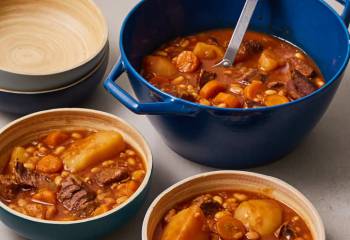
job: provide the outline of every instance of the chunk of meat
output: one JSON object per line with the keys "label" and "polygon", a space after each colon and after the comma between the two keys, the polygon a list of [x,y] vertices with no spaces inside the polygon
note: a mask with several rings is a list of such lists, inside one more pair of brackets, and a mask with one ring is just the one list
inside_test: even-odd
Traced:
{"label": "chunk of meat", "polygon": [[61,202],[66,209],[73,212],[76,216],[83,217],[90,217],[93,212],[97,206],[95,199],[96,197],[96,193],[89,189],[89,188],[85,183],[78,179],[72,176],[68,176],[61,184],[61,188],[57,194],[57,198],[59,202]]}
{"label": "chunk of meat", "polygon": [[14,199],[20,190],[21,189],[19,184],[17,182],[14,177],[4,175],[0,175],[0,198],[4,201],[9,201]]}
{"label": "chunk of meat", "polygon": [[306,77],[311,77],[313,75],[314,71],[314,69],[310,66],[302,59],[296,58],[297,57],[293,57],[289,59],[289,61],[293,69],[297,70],[300,73]]}
{"label": "chunk of meat", "polygon": [[197,56],[191,51],[184,51],[180,53],[176,59],[176,65],[179,71],[184,73],[195,72],[198,68],[200,64],[200,62]]}
{"label": "chunk of meat", "polygon": [[282,224],[280,228],[274,233],[275,237],[279,239],[280,240],[292,240],[297,238],[297,235],[290,225],[286,222],[287,223]]}
{"label": "chunk of meat", "polygon": [[217,78],[217,74],[213,72],[209,72],[204,70],[201,70],[199,77],[199,85],[201,89],[206,83],[207,83],[212,80],[215,80]]}
{"label": "chunk of meat", "polygon": [[236,63],[244,61],[253,55],[261,53],[264,49],[264,47],[262,43],[258,41],[254,40],[249,40],[247,41],[243,41],[243,42],[240,47],[236,57],[235,62]]}
{"label": "chunk of meat", "polygon": [[130,177],[130,176],[129,172],[125,169],[124,168],[116,169],[108,168],[110,169],[104,169],[97,174],[96,173],[95,179],[98,185],[102,186],[103,187],[109,185],[113,183],[120,182]]}
{"label": "chunk of meat", "polygon": [[259,73],[257,69],[251,68],[241,68],[237,77],[234,76],[235,81],[243,85],[248,85],[255,79],[260,77],[261,80],[261,76],[259,76]]}
{"label": "chunk of meat", "polygon": [[306,96],[317,90],[316,86],[314,86],[312,82],[308,81],[310,80],[298,71],[294,70],[292,73],[292,78],[288,81],[286,86],[288,94],[294,99],[298,99]]}
{"label": "chunk of meat", "polygon": [[200,207],[203,213],[206,217],[212,217],[218,212],[222,210],[222,207],[218,202],[211,200],[207,201],[206,201],[201,204]]}
{"label": "chunk of meat", "polygon": [[15,169],[15,175],[17,183],[24,189],[29,189],[36,188],[47,187],[51,185],[51,181],[49,177],[45,175],[36,172],[28,169],[24,167],[23,163],[17,162]]}

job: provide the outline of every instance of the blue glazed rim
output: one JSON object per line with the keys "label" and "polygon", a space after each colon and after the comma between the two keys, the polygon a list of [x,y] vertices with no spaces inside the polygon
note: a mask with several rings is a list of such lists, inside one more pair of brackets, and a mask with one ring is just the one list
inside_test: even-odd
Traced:
{"label": "blue glazed rim", "polygon": [[[121,211],[126,207],[136,201],[141,196],[149,191],[152,176],[154,167],[152,151],[148,142],[144,136],[134,126],[123,119],[119,117],[112,114],[96,110],[89,109],[83,108],[58,108],[56,109],[46,110],[30,114],[20,118],[8,124],[0,129],[0,135],[4,132],[9,128],[21,122],[36,116],[44,114],[63,111],[76,112],[84,112],[93,113],[97,115],[102,115],[118,121],[127,126],[137,133],[141,138],[146,145],[147,150],[144,161],[147,165],[146,174],[141,184],[135,192],[123,203],[115,208],[112,209],[103,214],[92,217],[79,220],[67,221],[62,221],[46,220],[33,217],[21,213],[17,211],[12,209],[0,200],[0,208],[4,211],[12,215],[24,220],[35,223],[42,224],[62,226],[76,225],[102,220],[107,217],[117,214]],[[13,231],[17,232],[17,229],[12,228]],[[147,159],[147,155],[149,155],[150,159]]]}
{"label": "blue glazed rim", "polygon": [[[349,62],[350,56],[350,35],[348,29],[350,22],[350,0],[335,0],[344,6],[344,10],[341,16],[328,4],[323,0],[318,0],[317,2],[330,11],[337,18],[343,29],[348,41],[346,57],[342,65],[334,76],[321,88],[309,95],[299,99],[292,101],[288,103],[275,106],[267,107],[241,109],[237,108],[220,108],[211,106],[207,106],[181,99],[162,91],[154,86],[141,76],[131,64],[128,59],[125,52],[123,43],[126,26],[127,23],[134,13],[143,5],[146,0],[141,0],[129,13],[123,23],[120,32],[120,40],[119,45],[121,56],[104,83],[104,87],[116,98],[128,108],[132,111],[138,114],[153,114],[158,115],[171,113],[171,114],[194,115],[203,110],[214,111],[220,113],[238,113],[270,111],[281,108],[292,106],[310,99],[321,93],[332,85],[336,80],[340,78]],[[115,82],[125,71],[129,72],[150,89],[165,99],[163,102],[141,103],[132,97],[124,90],[118,86]],[[172,109],[165,109],[170,107]]]}

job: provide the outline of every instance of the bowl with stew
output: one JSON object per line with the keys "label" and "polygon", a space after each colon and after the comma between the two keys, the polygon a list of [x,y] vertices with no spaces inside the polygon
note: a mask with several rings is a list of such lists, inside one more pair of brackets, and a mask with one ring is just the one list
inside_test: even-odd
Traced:
{"label": "bowl with stew", "polygon": [[75,82],[91,72],[103,57],[104,49],[107,44],[108,34],[108,28],[105,18],[100,10],[92,0],[79,0],[75,1],[63,0],[26,1],[18,0],[8,0],[0,2],[0,50],[2,57],[0,64],[0,88],[15,91],[42,91],[55,89],[66,86]]}
{"label": "bowl with stew", "polygon": [[220,171],[201,174],[186,179],[172,186],[159,195],[153,202],[145,215],[142,232],[142,240],[185,240],[189,239],[198,240],[227,239],[233,240],[325,240],[325,231],[322,220],[313,205],[297,190],[288,184],[276,178],[250,172],[234,171]]}
{"label": "bowl with stew", "polygon": [[90,96],[96,89],[96,88],[103,78],[108,64],[109,56],[109,46],[107,45],[104,50],[103,57],[91,71],[83,77],[71,84],[61,87],[49,90],[41,91],[12,91],[4,89],[0,89],[0,111],[5,112],[19,114],[26,114],[53,108],[70,107],[75,106],[83,101]]}
{"label": "bowl with stew", "polygon": [[116,230],[133,217],[141,206],[148,190],[152,167],[152,157],[148,144],[140,134],[130,125],[118,117],[94,110],[69,108],[45,111],[26,116],[9,124],[0,131],[1,144],[0,175],[0,217],[2,222],[21,236],[30,239],[97,239]]}
{"label": "bowl with stew", "polygon": [[[135,113],[148,115],[151,122],[169,147],[184,157],[202,164],[223,168],[245,168],[266,164],[279,159],[294,150],[311,131],[325,113],[342,80],[343,74],[349,59],[349,34],[347,29],[350,9],[347,5],[341,17],[322,0],[300,1],[286,0],[276,1],[260,0],[250,26],[233,67],[226,69],[211,67],[221,59],[244,4],[245,0],[195,1],[175,0],[166,1],[146,0],[139,3],[130,13],[125,20],[120,35],[121,60],[117,63],[105,82],[106,89],[129,109]],[[122,73],[127,73],[137,99],[133,98],[115,82]]]}

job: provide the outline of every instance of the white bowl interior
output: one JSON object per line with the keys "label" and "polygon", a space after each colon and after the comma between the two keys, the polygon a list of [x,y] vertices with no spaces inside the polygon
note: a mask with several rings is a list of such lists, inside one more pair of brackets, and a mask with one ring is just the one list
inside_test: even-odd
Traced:
{"label": "white bowl interior", "polygon": [[236,171],[222,171],[198,175],[185,180],[171,187],[165,191],[153,202],[146,215],[144,220],[142,234],[142,240],[152,240],[158,224],[167,212],[177,204],[201,194],[219,190],[242,190],[260,193],[277,200],[288,206],[304,219],[312,234],[314,240],[325,240],[325,235],[323,223],[318,213],[309,201],[298,191],[284,182],[274,178],[258,174]]}
{"label": "white bowl interior", "polygon": [[38,1],[28,0],[0,0],[0,53],[2,57],[0,59],[0,69],[9,72],[30,75],[44,75],[57,73],[72,69],[83,64],[97,55],[102,49],[106,43],[108,32],[105,19],[100,11],[92,0],[42,0]]}
{"label": "white bowl interior", "polygon": [[0,132],[0,148],[1,152],[0,159],[0,171],[2,171],[7,164],[13,147],[24,144],[36,139],[41,136],[46,135],[49,131],[60,129],[70,131],[82,129],[99,130],[112,130],[120,133],[128,144],[138,151],[146,166],[147,172],[144,181],[138,189],[126,202],[106,213],[93,218],[83,219],[85,220],[61,222],[42,220],[26,216],[11,209],[0,201],[0,206],[12,213],[21,217],[35,221],[47,223],[62,224],[78,223],[95,219],[111,214],[124,206],[134,199],[146,186],[150,178],[152,167],[152,156],[148,145],[144,138],[131,126],[123,120],[113,115],[97,111],[85,109],[59,109],[40,112],[32,114],[17,120],[4,127]]}

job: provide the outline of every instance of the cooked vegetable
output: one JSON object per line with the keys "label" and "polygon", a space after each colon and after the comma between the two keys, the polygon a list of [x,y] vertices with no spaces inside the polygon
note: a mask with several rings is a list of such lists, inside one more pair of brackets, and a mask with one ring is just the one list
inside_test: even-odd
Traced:
{"label": "cooked vegetable", "polygon": [[170,222],[165,228],[161,238],[161,240],[210,240],[210,235],[208,231],[208,227],[206,225],[206,220],[201,210],[198,206],[192,206],[194,207],[187,208],[181,211],[171,218]]}
{"label": "cooked vegetable", "polygon": [[65,133],[61,131],[53,131],[45,138],[44,142],[48,145],[54,147],[55,147],[61,144],[70,137]]}
{"label": "cooked vegetable", "polygon": [[263,91],[264,86],[262,82],[260,81],[254,81],[244,89],[244,94],[246,98],[252,101],[254,101],[257,95],[258,94]]}
{"label": "cooked vegetable", "polygon": [[276,55],[275,55],[271,49],[268,49],[263,51],[260,58],[259,59],[259,68],[264,71],[268,72],[273,70],[277,68],[279,66],[279,62]]}
{"label": "cooked vegetable", "polygon": [[234,95],[221,92],[213,99],[213,103],[217,105],[221,104],[225,104],[225,107],[230,108],[239,108],[241,105],[241,103],[239,99],[235,96]]}
{"label": "cooked vegetable", "polygon": [[39,160],[36,166],[36,169],[41,172],[46,173],[56,173],[60,172],[63,168],[63,165],[62,160],[57,157],[53,155],[48,155]]}
{"label": "cooked vegetable", "polygon": [[149,56],[145,59],[144,64],[144,69],[145,67],[146,71],[151,72],[157,75],[157,76],[170,77],[176,74],[177,72],[176,66],[171,62],[168,58],[160,56]]}
{"label": "cooked vegetable", "polygon": [[238,207],[235,212],[234,217],[239,220],[250,230],[256,231],[262,236],[273,234],[278,228],[282,223],[283,214],[282,209],[279,204],[275,201],[270,199],[260,199],[256,200],[251,200],[242,202]]}
{"label": "cooked vegetable", "polygon": [[236,219],[231,216],[225,216],[221,218],[220,218],[217,223],[216,225],[218,233],[224,240],[237,240],[242,239],[246,232],[246,230],[244,226],[240,221]]}
{"label": "cooked vegetable", "polygon": [[182,72],[186,73],[189,72],[193,72],[197,70],[199,66],[200,63],[199,60],[195,54],[192,53],[194,52],[188,51],[183,51],[183,52],[179,54],[176,60],[176,64],[179,71]]}
{"label": "cooked vegetable", "polygon": [[26,156],[26,152],[24,148],[22,147],[15,147],[11,154],[10,162],[9,163],[9,167],[11,171],[14,171],[16,166],[17,162],[23,163],[25,162],[27,158]]}
{"label": "cooked vegetable", "polygon": [[220,92],[225,90],[225,86],[223,84],[216,80],[212,80],[205,84],[200,91],[200,96],[203,98],[211,98],[215,96]]}
{"label": "cooked vegetable", "polygon": [[221,58],[224,56],[224,50],[221,48],[215,45],[210,45],[202,42],[198,42],[195,47],[193,51],[194,54],[198,57],[202,59],[206,59]]}
{"label": "cooked vegetable", "polygon": [[276,95],[269,95],[271,96],[266,96],[264,101],[266,106],[274,106],[284,104],[289,102],[288,98],[284,97],[286,96]]}
{"label": "cooked vegetable", "polygon": [[125,143],[122,136],[119,133],[111,131],[100,131],[84,139],[78,141],[73,144],[62,154],[62,158],[64,163],[65,169],[74,172],[78,172],[83,170],[90,166],[97,164],[101,162],[106,159],[111,158],[125,149]]}

